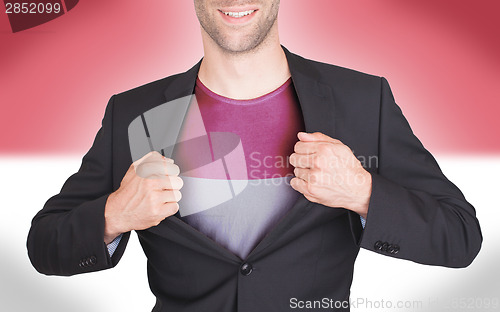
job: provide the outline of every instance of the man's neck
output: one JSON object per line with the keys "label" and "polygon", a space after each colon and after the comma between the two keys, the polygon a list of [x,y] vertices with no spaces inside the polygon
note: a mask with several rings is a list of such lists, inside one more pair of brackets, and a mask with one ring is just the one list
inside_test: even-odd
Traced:
{"label": "man's neck", "polygon": [[228,53],[222,49],[213,42],[208,39],[204,41],[204,48],[205,54],[198,75],[203,84],[213,92],[226,97],[234,99],[253,99],[273,91],[283,84],[290,77],[290,73],[285,53],[281,47],[277,36],[267,38],[260,46],[252,51],[242,54]]}

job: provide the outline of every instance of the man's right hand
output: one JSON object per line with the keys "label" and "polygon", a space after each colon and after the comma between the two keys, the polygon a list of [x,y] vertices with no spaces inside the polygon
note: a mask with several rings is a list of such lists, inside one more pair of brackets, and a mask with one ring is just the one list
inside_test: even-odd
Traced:
{"label": "man's right hand", "polygon": [[161,221],[177,212],[179,208],[178,202],[181,198],[180,188],[182,187],[183,181],[178,175],[180,171],[178,166],[174,164],[173,160],[165,157],[155,151],[149,153],[133,163],[129,168],[121,182],[120,187],[108,197],[105,208],[105,221],[104,242],[108,244],[121,234],[133,230],[143,230],[158,225]]}

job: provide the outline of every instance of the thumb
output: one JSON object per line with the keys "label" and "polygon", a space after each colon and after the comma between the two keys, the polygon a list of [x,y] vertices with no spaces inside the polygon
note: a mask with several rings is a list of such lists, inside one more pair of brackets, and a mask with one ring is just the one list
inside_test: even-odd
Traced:
{"label": "thumb", "polygon": [[170,163],[174,163],[173,159],[167,158],[166,157],[161,155],[159,152],[155,151],[151,151],[139,159],[133,162],[134,167],[135,166],[138,166],[142,164],[143,163],[150,162],[165,161]]}
{"label": "thumb", "polygon": [[149,152],[141,157],[141,158],[134,161],[133,164],[135,166],[137,166],[151,157],[152,158],[157,157],[156,153],[157,154],[161,157],[161,155],[156,151],[151,151]]}
{"label": "thumb", "polygon": [[320,132],[309,133],[303,132],[299,132],[298,134],[298,138],[300,141],[309,142],[325,142],[338,143],[342,143],[338,140],[330,137]]}

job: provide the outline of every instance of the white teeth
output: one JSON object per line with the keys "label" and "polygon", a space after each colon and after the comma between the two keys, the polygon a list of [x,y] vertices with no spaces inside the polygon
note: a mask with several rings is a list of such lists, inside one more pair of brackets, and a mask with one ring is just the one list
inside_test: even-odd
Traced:
{"label": "white teeth", "polygon": [[256,11],[254,10],[247,10],[249,11],[237,12],[223,12],[225,15],[230,16],[236,18],[240,18],[251,14]]}

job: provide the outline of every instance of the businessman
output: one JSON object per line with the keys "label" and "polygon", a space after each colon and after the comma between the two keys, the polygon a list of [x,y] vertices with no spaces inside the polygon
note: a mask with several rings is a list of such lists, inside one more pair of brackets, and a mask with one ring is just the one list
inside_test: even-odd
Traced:
{"label": "businessman", "polygon": [[108,103],[101,127],[78,172],[68,178],[60,193],[50,198],[33,220],[27,243],[30,260],[39,272],[51,275],[71,275],[112,268],[120,261],[132,230],[136,231],[148,260],[148,276],[151,289],[157,299],[153,311],[295,311],[294,302],[328,302],[327,306],[315,306],[317,310],[349,310],[349,294],[355,260],[360,247],[385,255],[424,264],[458,267],[468,266],[479,252],[482,236],[474,208],[466,201],[460,190],[443,175],[435,160],[414,135],[394,100],[387,81],[383,78],[301,58],[280,45],[277,20],[280,0],[194,0],[194,7],[200,23],[204,50],[204,58],[188,71],[113,96]]}

